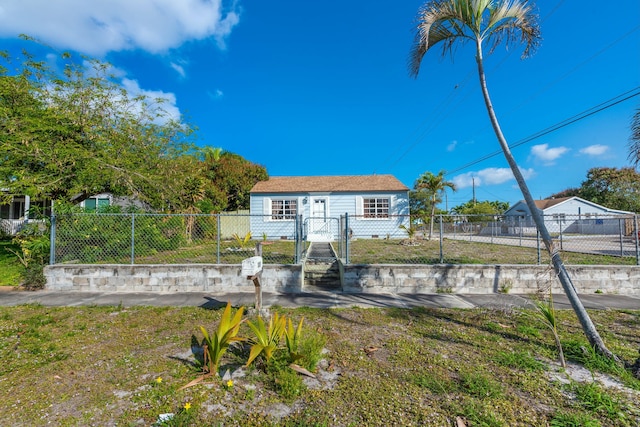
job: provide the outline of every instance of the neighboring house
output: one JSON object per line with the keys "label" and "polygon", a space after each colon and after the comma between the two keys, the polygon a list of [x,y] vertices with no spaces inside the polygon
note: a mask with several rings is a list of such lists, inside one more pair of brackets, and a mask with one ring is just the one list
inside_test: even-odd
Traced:
{"label": "neighboring house", "polygon": [[[15,235],[22,227],[24,223],[34,216],[33,211],[37,208],[39,213],[46,216],[50,216],[51,212],[51,200],[34,200],[24,194],[20,196],[13,196],[10,203],[0,205],[0,230],[6,234],[11,235]],[[133,199],[125,197],[116,197],[109,193],[101,193],[88,198],[77,204],[87,211],[95,211],[102,207],[114,205],[125,207],[133,206],[142,207],[141,203]]]}
{"label": "neighboring house", "polygon": [[50,215],[50,201],[34,201],[28,196],[24,195],[22,196],[13,196],[10,202],[5,204],[0,204],[0,231],[5,234],[12,236],[16,234],[22,228],[23,224],[29,220],[29,212],[36,208],[44,215]]}
{"label": "neighboring house", "polygon": [[344,217],[347,213],[349,217],[348,229],[351,237],[366,238],[406,237],[406,232],[400,226],[409,226],[409,203],[408,188],[392,175],[369,175],[367,176],[324,176],[272,177],[266,181],[258,182],[250,192],[251,231],[254,237],[281,238],[294,238],[296,231],[296,218],[301,218],[302,230],[302,237],[309,241],[331,241],[338,238],[341,230],[345,229]]}
{"label": "neighboring house", "polygon": [[[622,230],[623,234],[630,234],[633,228],[632,219],[633,213],[625,211],[611,209],[575,196],[562,198],[539,200],[535,201],[536,206],[543,215],[548,231],[554,233],[561,232],[587,234],[619,234]],[[505,221],[509,227],[509,234],[517,234],[523,229],[530,231],[535,228],[529,209],[525,201],[521,200],[504,213]]]}

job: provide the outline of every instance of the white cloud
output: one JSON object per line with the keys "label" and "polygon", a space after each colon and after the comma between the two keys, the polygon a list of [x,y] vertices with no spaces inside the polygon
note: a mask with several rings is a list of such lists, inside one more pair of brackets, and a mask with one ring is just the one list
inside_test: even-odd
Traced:
{"label": "white cloud", "polygon": [[447,147],[447,151],[450,152],[454,151],[458,143],[458,141],[457,140],[453,140]]}
{"label": "white cloud", "polygon": [[560,157],[564,154],[570,150],[568,148],[564,147],[549,148],[548,144],[539,144],[541,145],[536,145],[531,148],[531,155],[535,160],[539,160],[548,165],[552,164]]}
{"label": "white cloud", "polygon": [[124,78],[122,81],[122,85],[127,92],[132,98],[141,95],[146,97],[149,102],[153,102],[157,100],[162,100],[161,103],[155,104],[160,108],[166,112],[166,117],[170,119],[180,120],[181,116],[180,111],[176,104],[176,98],[175,94],[168,92],[148,90],[140,88],[139,83],[135,80]]}
{"label": "white cloud", "polygon": [[588,146],[578,151],[582,154],[583,154],[591,156],[598,156],[602,155],[609,150],[609,147],[605,145],[597,144],[593,144],[595,145]]}
{"label": "white cloud", "polygon": [[183,66],[180,65],[174,62],[171,62],[170,66],[182,77],[186,77],[186,73]]}
{"label": "white cloud", "polygon": [[111,51],[140,49],[153,53],[163,52],[181,45],[186,41],[213,38],[221,49],[225,49],[225,41],[239,21],[239,9],[235,3],[223,4],[223,0],[30,0],[2,1],[0,8],[0,37],[15,37],[22,32],[58,48],[69,49],[99,56]]}
{"label": "white cloud", "polygon": [[[452,180],[458,189],[468,188],[475,184],[476,187],[502,184],[515,179],[510,168],[488,168],[475,172],[470,172],[454,177]],[[527,179],[535,175],[534,169],[520,169],[520,170],[524,178]]]}
{"label": "white cloud", "polygon": [[224,97],[224,94],[222,90],[218,89],[214,90],[216,91],[207,91],[207,94],[209,98],[214,100],[218,100]]}

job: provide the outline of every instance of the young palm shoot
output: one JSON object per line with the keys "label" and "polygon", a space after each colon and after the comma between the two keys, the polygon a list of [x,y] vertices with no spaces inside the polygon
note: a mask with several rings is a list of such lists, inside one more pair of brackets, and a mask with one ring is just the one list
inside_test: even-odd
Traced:
{"label": "young palm shoot", "polygon": [[557,329],[557,320],[554,307],[552,294],[550,289],[548,301],[536,301],[537,312],[538,316],[552,332],[554,336],[555,342],[557,348],[559,361],[562,367],[566,369],[566,365],[562,346]]}
{"label": "young palm shoot", "polygon": [[303,319],[302,317],[297,327],[298,328],[294,328],[292,320],[288,318],[288,325],[285,331],[285,341],[287,348],[289,356],[289,362],[294,363],[303,357],[298,351],[304,317]]}
{"label": "young palm shoot", "polygon": [[240,307],[232,317],[231,311],[231,304],[228,302],[223,313],[216,331],[211,336],[204,327],[200,327],[204,337],[203,343],[204,367],[204,374],[181,388],[181,389],[189,387],[199,383],[208,377],[218,375],[218,369],[221,360],[231,343],[245,340],[245,338],[238,336],[240,326],[243,321],[242,317],[244,311],[244,307]]}
{"label": "young palm shoot", "polygon": [[264,359],[268,362],[279,345],[286,328],[286,319],[284,316],[280,317],[276,312],[269,320],[268,329],[260,315],[255,323],[247,321],[248,326],[251,328],[255,335],[246,366],[249,366],[258,356],[263,355]]}

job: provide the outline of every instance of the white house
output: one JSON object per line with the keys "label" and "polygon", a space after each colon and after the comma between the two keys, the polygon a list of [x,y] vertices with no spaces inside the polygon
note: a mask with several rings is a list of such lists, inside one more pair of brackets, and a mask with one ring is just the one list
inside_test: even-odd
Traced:
{"label": "white house", "polygon": [[[575,196],[560,198],[539,200],[535,201],[536,206],[543,215],[548,230],[553,233],[561,232],[587,234],[619,234],[622,230],[623,234],[629,234],[632,226],[630,219],[634,214],[630,212],[612,209]],[[535,228],[529,209],[525,201],[521,200],[504,213],[505,221],[509,227],[509,234],[517,234],[521,228],[528,229]]]}
{"label": "white house", "polygon": [[[341,230],[347,230],[354,237],[363,238],[406,237],[406,232],[400,226],[409,226],[409,189],[392,175],[369,175],[365,176],[322,176],[272,177],[266,181],[258,182],[250,191],[251,231],[255,237],[264,236],[268,238],[294,238],[296,231],[296,224],[301,227],[300,233],[307,241],[331,241],[337,239]],[[345,222],[345,214],[348,214],[348,226]],[[301,218],[301,222],[297,223],[296,218]]]}
{"label": "white house", "polygon": [[[6,234],[10,235],[14,235],[22,228],[23,224],[34,217],[33,212],[36,208],[40,215],[51,216],[51,200],[46,199],[42,200],[41,199],[35,200],[26,195],[12,196],[10,202],[5,204],[0,204],[0,230]],[[132,205],[139,206],[137,202],[125,197],[116,197],[109,193],[101,193],[90,197],[77,204],[87,211],[96,211],[105,206],[116,205],[127,207]]]}

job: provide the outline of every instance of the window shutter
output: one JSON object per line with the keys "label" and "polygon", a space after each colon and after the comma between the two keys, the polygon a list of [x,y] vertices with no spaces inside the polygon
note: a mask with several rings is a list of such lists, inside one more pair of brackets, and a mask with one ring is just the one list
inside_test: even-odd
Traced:
{"label": "window shutter", "polygon": [[[266,215],[271,215],[271,199],[269,198],[264,198],[263,201],[263,214]],[[271,218],[266,218],[266,220],[269,220]]]}
{"label": "window shutter", "polygon": [[361,196],[356,196],[356,215],[358,216],[362,216],[363,214],[363,197]]}

